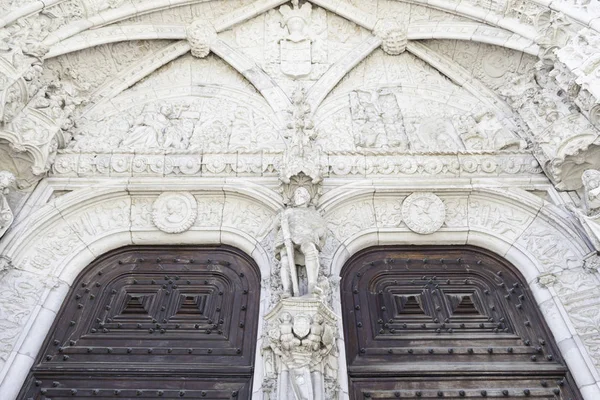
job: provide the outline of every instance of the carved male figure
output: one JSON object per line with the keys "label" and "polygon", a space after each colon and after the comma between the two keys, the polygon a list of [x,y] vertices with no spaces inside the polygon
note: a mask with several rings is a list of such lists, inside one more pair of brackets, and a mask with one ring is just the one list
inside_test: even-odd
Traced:
{"label": "carved male figure", "polygon": [[326,223],[317,210],[309,204],[311,197],[307,189],[302,186],[295,190],[293,198],[293,206],[286,208],[275,222],[274,226],[279,228],[275,241],[276,257],[281,260],[281,277],[285,296],[300,297],[297,269],[296,265],[305,265],[308,284],[308,295],[313,295],[317,289],[317,280],[320,267],[318,255],[325,241],[326,231]]}
{"label": "carved male figure", "polygon": [[306,341],[310,346],[313,351],[318,351],[321,346],[321,342],[323,335],[324,329],[323,322],[324,324],[324,319],[320,314],[316,314],[313,319],[311,326],[310,333]]}
{"label": "carved male figure", "polygon": [[279,328],[280,332],[280,337],[281,345],[283,349],[289,351],[301,345],[301,341],[297,338],[296,338],[293,332],[292,318],[291,313],[285,312],[281,314],[280,321],[281,323]]}

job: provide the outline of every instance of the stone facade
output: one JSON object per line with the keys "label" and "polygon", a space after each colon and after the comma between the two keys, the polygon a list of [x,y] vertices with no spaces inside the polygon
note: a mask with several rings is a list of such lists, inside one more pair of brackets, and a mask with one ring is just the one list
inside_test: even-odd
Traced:
{"label": "stone facade", "polygon": [[[0,33],[0,398],[12,399],[17,394],[74,279],[92,260],[112,249],[133,244],[229,244],[250,254],[262,271],[261,305],[253,398],[348,398],[339,284],[341,266],[355,253],[370,246],[392,244],[467,244],[488,249],[512,262],[526,279],[585,400],[600,399],[600,171],[600,84],[599,77],[600,4],[561,0],[548,7],[539,2],[521,0],[457,3],[441,0],[433,7],[426,1],[268,0],[158,1],[111,0],[0,0]],[[296,265],[308,276],[301,284]],[[302,377],[305,385],[295,385],[293,377]]]}

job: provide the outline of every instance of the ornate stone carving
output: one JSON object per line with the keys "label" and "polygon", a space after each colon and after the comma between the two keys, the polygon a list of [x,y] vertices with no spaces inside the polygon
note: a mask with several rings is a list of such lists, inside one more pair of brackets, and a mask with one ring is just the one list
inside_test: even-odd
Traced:
{"label": "ornate stone carving", "polygon": [[309,75],[312,68],[312,48],[311,50],[312,39],[307,31],[307,27],[310,23],[312,10],[312,5],[307,2],[299,7],[299,0],[292,0],[292,8],[287,5],[282,6],[279,10],[283,17],[283,26],[287,27],[289,34],[280,40],[280,53],[281,71],[285,74],[291,77],[296,78]]}
{"label": "ornate stone carving", "polygon": [[403,150],[408,149],[408,139],[406,135],[402,114],[394,94],[388,89],[382,89],[375,91],[355,91],[350,94],[350,106],[352,117],[352,128],[356,147],[361,148],[397,148]]}
{"label": "ornate stone carving", "polygon": [[541,12],[536,16],[534,24],[538,37],[535,39],[541,48],[540,57],[542,61],[550,65],[553,65],[555,58],[554,50],[565,45],[569,38],[570,34],[568,27],[570,23],[562,13],[551,10],[546,10]]}
{"label": "ornate stone carving", "polygon": [[588,216],[592,216],[596,214],[600,213],[600,170],[595,170],[591,169],[583,172],[582,179],[584,190],[583,200],[584,208]]}
{"label": "ornate stone carving", "polygon": [[10,258],[6,256],[0,255],[0,277],[2,277],[4,272],[9,270],[13,268],[12,262],[11,258]]}
{"label": "ornate stone carving", "polygon": [[537,283],[543,288],[547,288],[551,287],[555,284],[557,283],[558,279],[556,275],[557,274],[550,273],[546,273],[537,277]]}
{"label": "ornate stone carving", "polygon": [[[277,258],[281,261],[281,279],[283,284],[284,296],[292,296],[297,297],[304,294],[310,296],[317,295],[320,290],[317,284],[320,269],[319,252],[325,243],[326,232],[326,225],[325,221],[314,207],[310,205],[311,195],[305,187],[299,187],[294,190],[293,204],[282,211],[272,226],[278,230],[275,241],[275,250]],[[306,290],[301,290],[301,281],[298,266],[305,266],[306,278]]]}
{"label": "ornate stone carving", "polygon": [[454,124],[465,146],[469,150],[520,150],[526,148],[527,144],[524,140],[518,138],[500,122],[492,112],[487,111],[477,116],[463,115],[454,117]]}
{"label": "ornate stone carving", "polygon": [[588,257],[583,260],[584,261],[583,268],[589,272],[594,273],[600,273],[600,256],[597,254],[592,254],[592,255]]}
{"label": "ornate stone carving", "polygon": [[445,205],[439,197],[432,193],[413,193],[404,200],[401,211],[403,219],[407,226],[414,232],[421,234],[430,234],[435,232],[441,228],[445,221],[446,215]]}
{"label": "ornate stone carving", "polygon": [[290,178],[289,183],[282,183],[281,190],[284,204],[287,205],[293,204],[296,190],[301,187],[305,188],[308,192],[310,196],[310,205],[314,206],[316,207],[322,191],[322,185],[313,183],[312,179],[303,173],[301,173]]}
{"label": "ornate stone carving", "polygon": [[282,301],[264,318],[268,325],[267,335],[262,349],[265,377],[263,388],[267,390],[271,400],[300,400],[336,398],[337,384],[338,356],[336,342],[337,334],[335,314],[317,299],[289,298]]}
{"label": "ornate stone carving", "polygon": [[210,22],[206,20],[196,20],[186,28],[187,39],[191,48],[191,53],[194,57],[203,58],[209,55],[211,43],[217,38],[217,34],[214,28]]}
{"label": "ornate stone carving", "polygon": [[153,205],[152,219],[157,228],[166,233],[181,233],[186,231],[192,227],[196,220],[197,216],[197,204],[194,196],[186,192],[179,192],[177,193],[164,193],[160,195]]}
{"label": "ornate stone carving", "polygon": [[390,20],[379,20],[374,30],[374,34],[382,40],[381,48],[388,54],[394,56],[402,54],[406,50],[406,46],[408,42],[407,37],[407,28],[399,25],[396,21]]}
{"label": "ornate stone carving", "polygon": [[0,171],[0,239],[8,229],[14,220],[14,216],[12,211],[8,203],[6,196],[8,195],[10,187],[12,187],[15,182],[15,176],[11,173],[7,171]]}
{"label": "ornate stone carving", "polygon": [[280,173],[280,179],[285,183],[289,183],[291,177],[302,173],[312,179],[315,184],[321,181],[321,167],[319,157],[319,152],[314,142],[317,135],[315,130],[310,107],[306,101],[305,90],[301,87],[297,87],[292,94],[292,104],[289,110],[287,111],[289,118],[287,126],[287,132],[285,136],[288,141],[288,148],[284,156],[283,164]]}

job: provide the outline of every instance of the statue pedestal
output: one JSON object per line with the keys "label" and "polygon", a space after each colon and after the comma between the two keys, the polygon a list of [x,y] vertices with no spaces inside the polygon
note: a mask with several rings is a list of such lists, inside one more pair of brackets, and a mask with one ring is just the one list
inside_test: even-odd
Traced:
{"label": "statue pedestal", "polygon": [[337,330],[337,316],[320,299],[307,297],[292,297],[281,300],[265,317],[268,335],[262,350],[265,374],[264,388],[270,388],[270,398],[281,400],[318,400],[333,397],[337,384],[338,355],[336,346]]}

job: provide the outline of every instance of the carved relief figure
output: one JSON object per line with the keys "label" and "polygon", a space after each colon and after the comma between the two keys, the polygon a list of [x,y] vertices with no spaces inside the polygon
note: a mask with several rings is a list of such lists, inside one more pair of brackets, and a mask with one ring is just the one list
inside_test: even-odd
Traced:
{"label": "carved relief figure", "polygon": [[350,102],[353,124],[353,129],[356,146],[364,148],[395,148],[406,149],[408,141],[405,131],[402,115],[394,94],[388,90],[383,89],[376,91],[355,91],[350,94]]}
{"label": "carved relief figure", "polygon": [[454,116],[454,124],[465,146],[469,150],[516,150],[524,148],[527,144],[523,141],[516,138],[511,131],[504,127],[494,114],[490,112],[486,112],[481,115],[476,117],[469,115]]}
{"label": "carved relief figure", "polygon": [[283,17],[283,24],[288,30],[289,34],[280,40],[280,53],[281,71],[285,74],[294,78],[309,75],[312,68],[312,55],[311,48],[312,40],[307,30],[307,26],[310,22],[312,10],[312,5],[308,2],[299,7],[299,0],[292,0],[292,8],[286,5],[282,6],[279,10]]}
{"label": "carved relief figure", "polygon": [[162,141],[162,137],[165,130],[170,124],[170,119],[173,115],[173,108],[169,105],[165,105],[161,107],[159,112],[146,112],[137,117],[133,127],[129,130],[126,136],[121,143],[121,147],[136,148],[159,148]]}
{"label": "carved relief figure", "polygon": [[9,188],[15,183],[15,176],[11,173],[7,171],[0,171],[0,236],[1,238],[8,229],[12,223],[14,219],[14,215],[8,203],[6,196],[9,192]]}
{"label": "carved relief figure", "polygon": [[326,223],[319,213],[314,207],[309,205],[311,199],[308,190],[301,186],[294,191],[293,206],[286,208],[274,223],[278,230],[275,242],[276,257],[281,260],[281,277],[285,296],[300,297],[299,283],[297,265],[305,266],[308,285],[308,295],[314,295],[318,290],[317,283],[318,273],[320,269],[319,252],[325,242],[326,232]]}

